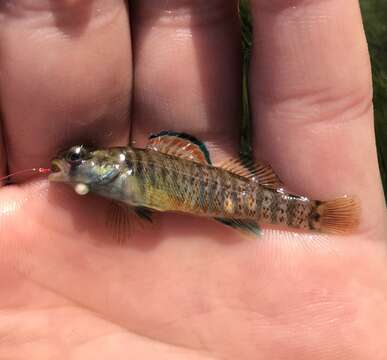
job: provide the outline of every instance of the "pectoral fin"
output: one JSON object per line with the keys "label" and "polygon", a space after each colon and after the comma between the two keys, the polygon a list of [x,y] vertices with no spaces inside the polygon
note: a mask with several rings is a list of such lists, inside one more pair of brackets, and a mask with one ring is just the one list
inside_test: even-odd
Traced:
{"label": "pectoral fin", "polygon": [[116,201],[112,201],[109,207],[109,211],[107,219],[107,224],[108,228],[112,230],[112,236],[115,242],[122,244],[126,242],[130,237],[133,233],[136,227],[142,228],[146,226],[148,222],[152,222],[151,211],[145,208],[139,207],[131,207],[125,204]]}

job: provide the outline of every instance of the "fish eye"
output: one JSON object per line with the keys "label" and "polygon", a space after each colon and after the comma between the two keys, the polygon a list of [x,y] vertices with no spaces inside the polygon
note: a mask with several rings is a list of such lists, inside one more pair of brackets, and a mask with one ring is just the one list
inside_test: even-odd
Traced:
{"label": "fish eye", "polygon": [[88,157],[88,151],[82,146],[77,146],[70,149],[66,156],[66,160],[69,162],[73,164],[77,164],[84,160]]}

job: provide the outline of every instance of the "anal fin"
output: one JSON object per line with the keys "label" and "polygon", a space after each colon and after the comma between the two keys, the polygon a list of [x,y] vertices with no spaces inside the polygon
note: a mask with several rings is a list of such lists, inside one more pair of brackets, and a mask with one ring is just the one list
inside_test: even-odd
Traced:
{"label": "anal fin", "polygon": [[143,207],[137,207],[135,208],[134,209],[135,213],[142,219],[147,221],[152,222],[152,212],[150,209]]}
{"label": "anal fin", "polygon": [[217,218],[213,218],[217,221],[223,224],[246,233],[252,234],[256,236],[262,235],[261,234],[261,230],[257,223],[253,221],[249,220],[237,219]]}

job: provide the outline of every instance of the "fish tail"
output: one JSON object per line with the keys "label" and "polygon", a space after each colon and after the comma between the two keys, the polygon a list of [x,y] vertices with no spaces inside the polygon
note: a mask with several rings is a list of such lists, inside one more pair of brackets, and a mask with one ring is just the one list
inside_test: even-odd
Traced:
{"label": "fish tail", "polygon": [[312,228],[323,233],[332,234],[347,234],[353,232],[358,227],[360,220],[360,205],[358,200],[354,197],[344,197],[333,200],[323,202],[317,201],[315,203],[316,205],[310,216],[311,221],[310,222]]}

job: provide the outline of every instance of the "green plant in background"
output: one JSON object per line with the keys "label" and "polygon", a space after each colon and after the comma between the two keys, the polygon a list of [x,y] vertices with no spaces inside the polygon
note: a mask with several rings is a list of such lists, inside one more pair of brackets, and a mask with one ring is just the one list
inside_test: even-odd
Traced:
{"label": "green plant in background", "polygon": [[387,196],[387,0],[361,0],[360,2],[362,11],[364,24],[370,52],[372,65],[374,90],[375,127],[378,150],[379,162],[385,193]]}
{"label": "green plant in background", "polygon": [[241,27],[242,37],[243,61],[243,72],[242,95],[243,93],[242,102],[242,130],[241,153],[241,157],[251,157],[251,139],[250,116],[250,109],[248,91],[248,77],[251,54],[252,42],[252,27],[251,14],[249,10],[249,4],[248,0],[240,0],[240,7]]}
{"label": "green plant in background", "polygon": [[[368,43],[371,57],[374,88],[374,99],[376,136],[380,169],[386,196],[387,196],[387,0],[360,0],[361,9]],[[242,147],[241,151],[244,156],[251,154],[250,121],[250,111],[247,92],[248,72],[252,42],[252,32],[251,17],[249,9],[248,0],[240,0],[240,13],[242,24],[243,65],[243,118]]]}

